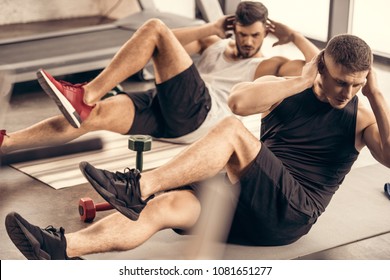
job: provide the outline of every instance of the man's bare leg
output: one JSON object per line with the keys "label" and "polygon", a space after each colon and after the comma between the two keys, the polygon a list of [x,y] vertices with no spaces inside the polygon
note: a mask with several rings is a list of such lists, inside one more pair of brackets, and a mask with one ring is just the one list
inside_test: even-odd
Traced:
{"label": "man's bare leg", "polygon": [[138,221],[133,221],[118,213],[114,213],[95,223],[87,228],[77,232],[66,234],[67,244],[67,255],[70,257],[82,256],[95,253],[131,250],[141,245],[157,232],[163,229],[171,228],[188,229],[192,227],[196,222],[200,213],[200,204],[196,197],[189,191],[172,191],[158,196],[145,207]]}
{"label": "man's bare leg", "polygon": [[[93,80],[85,86],[85,96],[87,103],[95,103],[108,91],[116,85],[137,72],[152,58],[154,63],[156,83],[164,82],[188,68],[192,63],[191,59],[174,35],[160,20],[150,20],[141,27],[117,53],[110,64]],[[88,132],[98,130],[107,130],[124,134],[128,132],[134,121],[134,105],[128,97],[118,95],[112,98],[110,102],[98,102],[88,118],[84,121],[79,129],[74,128],[64,121],[64,117],[56,117],[41,122],[29,128],[13,133],[8,133],[9,137],[5,137],[1,148],[1,152],[7,153],[18,149],[60,144],[75,139]]]}
{"label": "man's bare leg", "polygon": [[245,127],[240,120],[234,117],[228,117],[222,121],[204,137],[193,144],[183,152],[163,166],[148,172],[144,172],[140,180],[140,186],[143,199],[147,199],[150,195],[166,190],[185,185],[212,177],[225,168],[228,174],[230,181],[236,183],[242,172],[256,157],[261,147],[260,141],[249,131]]}
{"label": "man's bare leg", "polygon": [[153,19],[148,21],[136,31],[132,37],[127,41],[114,57],[108,66],[93,80],[84,87],[85,92],[84,101],[88,104],[94,104],[107,92],[116,85],[142,69],[152,57],[156,72],[156,83],[160,83],[167,80],[188,68],[193,62],[185,50],[169,28],[158,19]]}
{"label": "man's bare leg", "polygon": [[25,129],[11,133],[7,133],[8,137],[4,137],[0,152],[7,153],[21,149],[56,145],[65,143],[75,139],[91,131],[106,130],[122,134],[126,134],[131,127],[134,119],[134,105],[130,98],[125,95],[118,95],[99,102],[92,111],[90,117],[84,121],[79,129],[72,127],[63,115],[50,118],[42,121]]}

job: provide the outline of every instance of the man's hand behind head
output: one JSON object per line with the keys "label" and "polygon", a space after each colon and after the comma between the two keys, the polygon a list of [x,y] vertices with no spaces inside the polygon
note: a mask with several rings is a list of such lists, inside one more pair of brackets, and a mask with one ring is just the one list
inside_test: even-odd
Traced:
{"label": "man's hand behind head", "polygon": [[269,18],[266,26],[267,30],[267,32],[272,34],[279,40],[273,44],[273,47],[279,45],[288,44],[286,43],[293,42],[294,38],[294,30],[289,27],[286,25],[279,22],[274,21],[270,19]]}
{"label": "man's hand behind head", "polygon": [[217,20],[215,24],[218,29],[218,33],[217,35],[221,38],[227,38],[231,37],[234,33],[235,20],[235,16],[233,15],[229,15],[227,16],[220,18],[222,19]]}

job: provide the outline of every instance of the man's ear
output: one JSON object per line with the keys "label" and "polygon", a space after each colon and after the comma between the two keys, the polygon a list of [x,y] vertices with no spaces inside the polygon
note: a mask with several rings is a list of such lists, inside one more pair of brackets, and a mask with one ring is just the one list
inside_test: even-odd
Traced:
{"label": "man's ear", "polygon": [[318,72],[321,74],[323,74],[325,69],[324,54],[324,50],[322,50],[319,55],[318,62],[317,61]]}

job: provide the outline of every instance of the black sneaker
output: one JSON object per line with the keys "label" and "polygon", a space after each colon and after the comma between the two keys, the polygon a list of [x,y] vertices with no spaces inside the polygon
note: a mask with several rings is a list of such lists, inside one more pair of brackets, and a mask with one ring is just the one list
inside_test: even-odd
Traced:
{"label": "black sneaker", "polygon": [[17,213],[11,212],[6,217],[5,224],[7,232],[10,238],[15,245],[26,258],[30,260],[64,260],[69,259],[66,254],[66,246],[67,246],[63,228],[57,229],[52,226],[42,229],[29,223]]}
{"label": "black sneaker", "polygon": [[390,183],[385,183],[384,187],[384,191],[387,197],[390,199]]}
{"label": "black sneaker", "polygon": [[118,95],[120,93],[124,93],[124,88],[119,84],[116,86],[111,90],[104,95],[101,99],[102,100],[106,99],[110,97]]}
{"label": "black sneaker", "polygon": [[116,209],[127,217],[134,221],[138,220],[140,213],[146,205],[148,201],[154,197],[154,194],[145,200],[141,200],[141,193],[139,183],[141,175],[137,169],[126,169],[124,173],[118,172],[114,173],[106,170],[97,169],[87,162],[81,162],[79,166],[82,173],[100,195]]}

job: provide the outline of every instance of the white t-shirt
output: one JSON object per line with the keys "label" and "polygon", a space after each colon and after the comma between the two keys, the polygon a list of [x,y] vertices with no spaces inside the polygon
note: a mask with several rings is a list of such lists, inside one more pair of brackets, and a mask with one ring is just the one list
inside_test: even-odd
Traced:
{"label": "white t-shirt", "polygon": [[164,139],[171,142],[178,143],[192,143],[204,135],[216,124],[225,117],[233,114],[227,104],[228,97],[233,86],[240,82],[253,81],[257,67],[265,58],[250,58],[231,61],[225,57],[224,53],[231,39],[224,39],[213,44],[204,51],[196,63],[196,66],[209,91],[211,99],[211,108],[205,120],[197,130],[183,136],[176,138]]}

